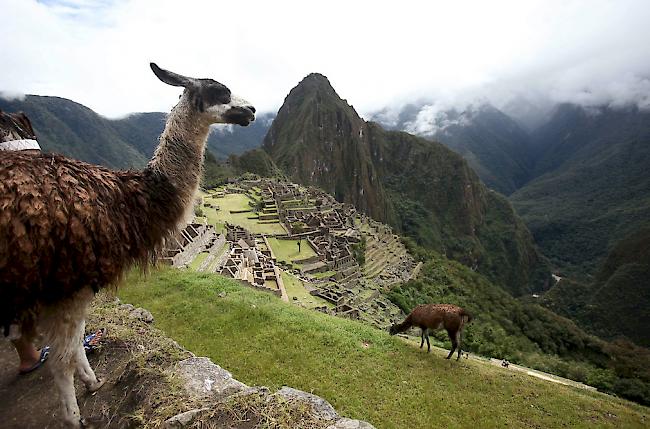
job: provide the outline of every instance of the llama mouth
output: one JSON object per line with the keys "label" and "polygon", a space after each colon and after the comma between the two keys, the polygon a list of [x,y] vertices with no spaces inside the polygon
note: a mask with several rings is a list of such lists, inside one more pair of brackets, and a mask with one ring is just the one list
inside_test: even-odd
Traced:
{"label": "llama mouth", "polygon": [[248,125],[255,120],[255,116],[254,112],[247,108],[239,107],[234,107],[229,110],[226,114],[226,118],[229,123],[236,124],[244,127]]}

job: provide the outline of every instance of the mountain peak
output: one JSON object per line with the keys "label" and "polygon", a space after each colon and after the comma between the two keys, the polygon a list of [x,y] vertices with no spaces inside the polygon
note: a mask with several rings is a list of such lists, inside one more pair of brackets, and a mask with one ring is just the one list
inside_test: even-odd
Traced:
{"label": "mountain peak", "polygon": [[327,82],[329,85],[329,81],[328,78],[324,75],[320,73],[317,72],[313,72],[304,77],[302,81],[308,81]]}
{"label": "mountain peak", "polygon": [[299,84],[290,91],[289,98],[294,94],[306,94],[319,91],[329,94],[337,94],[326,76],[322,74],[313,72],[309,74],[302,79]]}

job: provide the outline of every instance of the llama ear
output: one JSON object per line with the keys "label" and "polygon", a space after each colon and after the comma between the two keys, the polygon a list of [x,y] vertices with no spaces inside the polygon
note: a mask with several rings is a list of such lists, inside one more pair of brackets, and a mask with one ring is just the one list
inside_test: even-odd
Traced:
{"label": "llama ear", "polygon": [[162,69],[152,62],[150,66],[155,75],[163,82],[173,86],[179,86],[187,88],[194,85],[193,79]]}

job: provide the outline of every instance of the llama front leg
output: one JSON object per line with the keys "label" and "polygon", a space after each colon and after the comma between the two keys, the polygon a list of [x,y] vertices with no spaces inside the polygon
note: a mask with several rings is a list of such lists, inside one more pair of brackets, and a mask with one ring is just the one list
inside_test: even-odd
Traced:
{"label": "llama front leg", "polygon": [[461,356],[461,336],[462,332],[460,329],[456,334],[457,352],[457,360],[459,360]]}
{"label": "llama front leg", "polygon": [[457,335],[457,333],[454,333],[448,330],[448,335],[452,343],[452,347],[446,359],[450,359],[454,352],[458,346]]}
{"label": "llama front leg", "polygon": [[74,379],[74,367],[69,360],[51,359],[50,366],[55,383],[59,391],[63,414],[62,418],[68,427],[73,429],[81,428],[81,421],[80,410],[75,396]]}
{"label": "llama front leg", "polygon": [[59,391],[63,414],[62,418],[68,427],[76,429],[82,427],[80,411],[76,398],[74,383],[74,373],[77,369],[87,385],[96,386],[97,380],[85,357],[79,354],[84,354],[82,340],[85,323],[84,321],[87,307],[93,296],[92,289],[84,288],[68,300],[45,309],[40,324],[46,337],[51,345],[50,366],[56,385]]}
{"label": "llama front leg", "polygon": [[[95,392],[104,385],[104,381],[96,377],[95,373],[90,366],[83,346],[80,342],[76,348],[76,370],[87,389],[91,392]],[[79,336],[83,337],[85,329],[85,321],[82,321],[80,328]]]}

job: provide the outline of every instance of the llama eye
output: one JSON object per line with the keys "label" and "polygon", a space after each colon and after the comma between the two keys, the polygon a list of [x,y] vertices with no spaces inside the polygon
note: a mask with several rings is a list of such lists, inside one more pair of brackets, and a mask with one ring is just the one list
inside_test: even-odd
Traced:
{"label": "llama eye", "polygon": [[222,85],[220,86],[211,86],[205,89],[202,94],[204,102],[206,102],[209,106],[221,104],[226,104],[230,103],[231,99],[231,94],[229,89]]}

